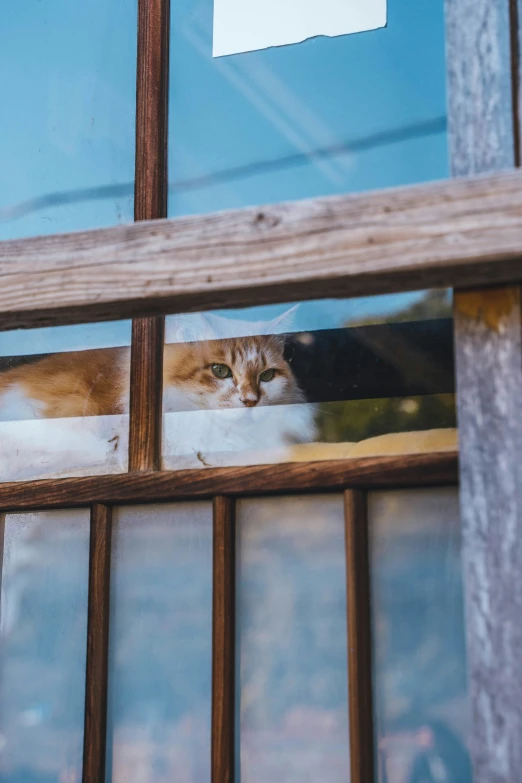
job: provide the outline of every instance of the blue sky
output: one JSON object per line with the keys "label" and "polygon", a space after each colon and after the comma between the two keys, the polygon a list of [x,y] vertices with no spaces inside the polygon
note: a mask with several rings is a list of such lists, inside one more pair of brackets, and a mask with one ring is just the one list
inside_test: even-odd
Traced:
{"label": "blue sky", "polygon": [[83,201],[60,207],[41,207],[10,220],[10,210],[26,201],[49,194],[61,194],[79,189],[133,182],[134,172],[136,24],[135,0],[22,0],[2,0],[0,15],[0,92],[4,109],[0,117],[0,239],[62,232],[104,226],[132,219],[132,197]]}
{"label": "blue sky", "polygon": [[[169,129],[169,214],[175,216],[286,200],[393,186],[444,178],[448,175],[446,130],[443,0],[389,0],[389,24],[382,30],[330,39],[317,38],[302,44],[216,59],[211,56],[212,0],[178,0],[172,3],[172,32]],[[136,32],[136,0],[23,0],[3,0],[0,30],[0,89],[5,110],[0,117],[0,239],[71,231],[132,221],[133,204]],[[1,334],[0,355],[127,343],[130,332],[128,323]],[[332,328],[354,317],[391,315],[415,297],[409,295],[305,304],[300,308],[295,328]],[[259,309],[254,318],[272,317],[278,308],[271,308],[267,316]]]}

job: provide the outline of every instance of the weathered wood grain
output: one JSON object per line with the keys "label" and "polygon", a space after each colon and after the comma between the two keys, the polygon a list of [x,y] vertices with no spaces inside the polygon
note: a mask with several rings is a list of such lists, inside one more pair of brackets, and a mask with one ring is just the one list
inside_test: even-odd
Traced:
{"label": "weathered wood grain", "polygon": [[[455,294],[454,304],[461,485],[461,507],[469,679],[472,723],[470,737],[475,783],[508,783],[519,778],[522,765],[522,681],[520,677],[520,653],[522,645],[522,419],[519,412],[522,395],[522,362],[521,345],[522,311],[519,287],[482,291],[474,289]],[[516,0],[447,0],[447,25],[450,102],[449,121],[453,172],[457,175],[490,172],[516,165],[519,160],[518,73],[518,31],[513,26],[516,22]]]}
{"label": "weathered wood grain", "polygon": [[438,286],[484,285],[522,279],[522,174],[511,173],[490,177],[439,183],[362,195],[329,198],[166,221],[153,221],[90,232],[0,243],[0,328],[150,315],[164,312],[230,307],[331,296],[353,296]]}
{"label": "weathered wood grain", "polygon": [[510,16],[510,0],[445,0],[448,89],[448,120],[451,168],[454,176],[467,176],[511,168],[515,163],[515,151]]}
{"label": "weathered wood grain", "polygon": [[104,783],[105,777],[107,708],[109,622],[110,590],[111,532],[112,528],[111,509],[106,506],[95,504],[91,511],[87,644],[85,708],[83,776],[83,783]]}
{"label": "weathered wood grain", "polygon": [[212,716],[211,739],[211,783],[231,783],[234,779],[235,715],[235,578],[236,560],[235,505],[233,500],[220,496],[214,499],[213,510],[213,620],[212,643]]}
{"label": "weathered wood grain", "polygon": [[138,0],[138,42],[137,65],[135,197],[134,212],[136,221],[148,220],[167,216],[168,173],[167,168],[168,117],[169,37],[170,0]]}
{"label": "weathered wood grain", "polygon": [[372,683],[371,607],[370,602],[370,575],[367,510],[365,493],[351,490],[344,493],[347,592],[348,657],[349,717],[350,749],[350,783],[372,783],[374,779],[374,739]]}
{"label": "weathered wood grain", "polygon": [[519,288],[506,288],[495,291],[459,293],[455,298],[456,344],[463,551],[472,728],[470,733],[476,783],[507,783],[517,778],[522,765],[522,679],[520,675],[520,656],[522,648],[522,431],[521,403],[522,397],[521,297]]}
{"label": "weathered wood grain", "polygon": [[83,506],[93,503],[121,504],[182,499],[211,498],[218,494],[241,496],[299,491],[352,488],[399,487],[457,484],[457,453],[440,453],[400,456],[372,457],[303,463],[241,467],[200,469],[166,472],[155,472],[0,484],[0,510],[17,510]]}
{"label": "weathered wood grain", "polygon": [[[4,556],[4,551],[5,529],[5,514],[0,513],[0,591],[1,593],[2,585],[3,564]],[[1,619],[1,613],[0,614],[0,621]],[[0,611],[1,612],[1,607]]]}
{"label": "weathered wood grain", "polygon": [[520,167],[522,162],[522,114],[521,110],[522,102],[522,61],[521,57],[522,47],[522,0],[510,0],[511,55],[512,67],[512,85],[513,105],[514,127],[514,154],[516,167]]}

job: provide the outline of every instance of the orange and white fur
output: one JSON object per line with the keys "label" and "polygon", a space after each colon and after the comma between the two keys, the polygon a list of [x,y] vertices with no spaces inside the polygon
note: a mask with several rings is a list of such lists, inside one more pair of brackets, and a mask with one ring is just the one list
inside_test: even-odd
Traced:
{"label": "orange and white fur", "polygon": [[[164,355],[164,449],[166,467],[229,463],[231,453],[248,452],[252,452],[252,458],[296,443],[309,442],[314,438],[314,407],[307,404],[284,354],[284,336],[269,333],[281,326],[281,319],[267,324],[248,324],[214,316],[185,316],[177,321],[173,336],[177,341],[166,344]],[[128,414],[130,363],[130,348],[110,348],[57,354],[0,374],[0,421],[18,421],[36,419],[83,419],[81,438],[75,437],[75,428],[65,421],[59,431],[56,422],[49,422],[45,445],[58,459],[61,452],[65,457],[64,469],[71,460],[79,469],[100,463],[108,453],[121,448],[121,440],[108,425],[114,417]],[[242,336],[226,337],[229,332],[240,329]],[[84,417],[98,417],[86,425]],[[265,334],[244,333],[263,329]],[[60,438],[52,437],[60,431]]]}

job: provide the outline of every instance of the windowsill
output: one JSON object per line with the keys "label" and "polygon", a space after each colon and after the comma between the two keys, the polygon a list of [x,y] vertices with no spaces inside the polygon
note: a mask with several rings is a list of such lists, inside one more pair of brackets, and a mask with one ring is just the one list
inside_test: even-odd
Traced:
{"label": "windowsill", "polygon": [[[123,416],[94,417],[0,422],[0,482],[122,473],[126,471],[128,416]],[[168,454],[169,437],[165,438],[165,455],[162,467],[166,470],[179,470],[199,468],[252,466],[256,465],[350,459],[354,458],[434,453],[455,451],[458,446],[457,430],[448,428],[423,431],[392,433],[366,439],[356,443],[314,443],[271,448],[239,448],[235,451],[228,450],[196,451],[178,454]],[[166,414],[167,426],[169,418],[184,414]]]}

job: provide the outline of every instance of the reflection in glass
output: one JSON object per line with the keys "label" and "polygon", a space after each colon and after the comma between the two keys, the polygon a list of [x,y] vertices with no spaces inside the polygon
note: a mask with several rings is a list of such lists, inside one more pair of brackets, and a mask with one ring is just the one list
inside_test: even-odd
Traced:
{"label": "reflection in glass", "polygon": [[412,783],[444,781],[448,783],[471,783],[471,770],[467,751],[468,711],[466,692],[466,670],[458,497],[457,489],[431,489],[371,493],[369,497],[375,668],[375,693],[378,727],[377,743],[381,783]]}
{"label": "reflection in glass", "polygon": [[354,300],[309,301],[296,306],[282,305],[213,313],[177,315],[168,318],[164,358],[163,443],[165,467],[174,469],[328,459],[455,449],[456,445],[451,295],[443,290]]}
{"label": "reflection in glass", "polygon": [[80,783],[82,775],[83,732],[87,619],[89,541],[89,513],[86,509],[22,514],[8,514],[0,521],[3,546],[1,579],[0,670],[0,779],[6,783],[47,782]]}
{"label": "reflection in glass", "polygon": [[61,327],[0,333],[0,481],[6,481],[118,472],[127,468],[130,356],[130,322]]}
{"label": "reflection in glass", "polygon": [[2,0],[0,7],[0,77],[2,110],[0,114],[0,166],[2,187],[0,193],[0,239],[47,234],[99,227],[133,220],[133,207],[137,9],[137,0],[109,0],[28,2],[17,0]]}
{"label": "reflection in glass", "polygon": [[316,783],[345,783],[349,778],[346,591],[343,500],[341,496],[312,497],[302,498],[259,499],[239,501],[237,509],[238,537],[237,626],[238,662],[238,740],[239,752],[237,780],[246,783]]}
{"label": "reflection in glass", "polygon": [[163,783],[168,780],[189,783],[208,783],[210,776],[211,645],[212,623],[212,507],[207,502],[117,509],[114,515],[111,591],[107,781],[115,783]]}
{"label": "reflection in glass", "polygon": [[445,86],[444,5],[443,0],[388,0],[388,23],[385,29],[333,38],[319,37],[304,43],[220,58],[212,58],[213,0],[181,0],[172,6],[171,24],[169,178],[169,215],[210,212],[231,208],[400,185],[448,177]]}

